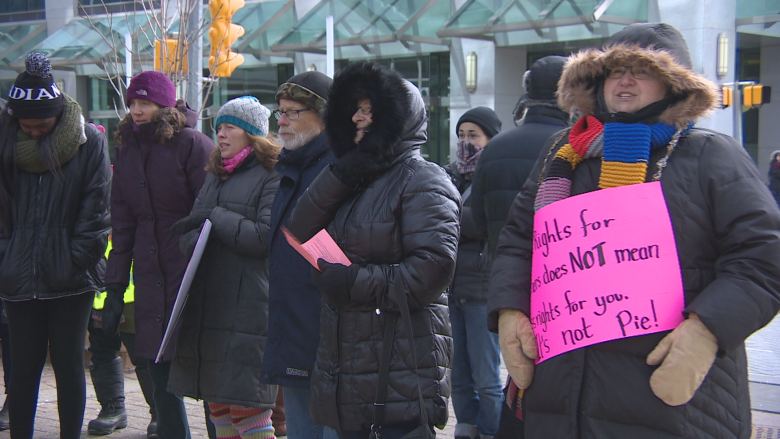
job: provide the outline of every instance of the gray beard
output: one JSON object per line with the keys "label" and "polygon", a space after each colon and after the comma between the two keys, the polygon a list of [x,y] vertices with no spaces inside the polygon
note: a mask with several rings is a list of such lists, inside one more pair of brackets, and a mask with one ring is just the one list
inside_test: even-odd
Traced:
{"label": "gray beard", "polygon": [[295,132],[294,137],[288,141],[281,137],[279,137],[279,140],[282,144],[283,148],[291,151],[296,150],[307,144],[315,137],[321,132],[317,130],[309,130],[311,131]]}

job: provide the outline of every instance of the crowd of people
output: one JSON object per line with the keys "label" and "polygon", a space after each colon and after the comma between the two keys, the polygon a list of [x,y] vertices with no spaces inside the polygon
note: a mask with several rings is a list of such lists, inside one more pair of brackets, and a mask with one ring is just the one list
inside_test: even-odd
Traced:
{"label": "crowd of people", "polygon": [[[752,430],[744,339],[774,319],[780,307],[780,150],[772,154],[768,188],[752,160],[736,139],[694,125],[717,106],[717,86],[692,69],[690,53],[679,31],[661,22],[629,25],[598,48],[536,60],[523,77],[523,94],[514,112],[515,128],[503,131],[500,117],[488,107],[467,110],[453,127],[458,139],[452,163],[443,167],[423,159],[420,150],[428,139],[426,107],[419,90],[395,71],[371,61],[350,62],[332,78],[316,71],[293,75],[278,88],[275,112],[251,95],[228,100],[215,114],[216,143],[195,128],[197,113],[176,96],[176,87],[166,75],[151,70],[134,75],[126,91],[127,113],[113,134],[117,146],[112,166],[104,133],[85,121],[78,103],[58,89],[45,55],[31,52],[0,114],[0,336],[7,398],[0,413],[0,430],[10,429],[12,439],[32,439],[40,377],[48,353],[56,378],[61,439],[80,438],[87,394],[82,351],[89,334],[90,373],[102,411],[88,426],[89,434],[106,435],[127,426],[120,346],[125,344],[150,410],[149,438],[188,439],[191,435],[183,397],[203,400],[210,437],[237,439],[398,439],[431,438],[448,423],[450,398],[455,413],[455,439],[530,438],[749,438]],[[648,225],[648,218],[668,220],[673,269],[639,280],[651,288],[677,278],[680,291],[650,291],[667,326],[626,335],[625,327],[641,323],[620,320],[624,334],[551,352],[546,326],[566,312],[552,302],[565,298],[570,315],[588,301],[569,302],[570,290],[560,292],[539,310],[539,295],[569,273],[565,264],[539,275],[538,259],[576,233],[568,224],[541,230],[550,208],[579,209],[584,233],[602,226],[584,221],[588,196],[608,194],[614,206],[631,205],[631,234],[666,240],[663,224]],[[637,278],[599,271],[577,288],[609,284],[608,295],[635,296]],[[202,252],[179,322],[168,328],[185,271],[197,245]],[[345,259],[304,258],[297,244],[320,239],[325,231]],[[576,342],[593,336],[583,317]],[[500,379],[501,355],[510,376],[505,384]],[[270,115],[277,119],[278,133],[269,132]],[[173,340],[157,355],[167,331]]]}

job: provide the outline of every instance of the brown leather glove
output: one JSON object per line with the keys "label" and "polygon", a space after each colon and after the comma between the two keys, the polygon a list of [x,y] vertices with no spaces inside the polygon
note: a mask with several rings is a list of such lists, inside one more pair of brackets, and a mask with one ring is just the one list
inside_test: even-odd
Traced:
{"label": "brown leather glove", "polygon": [[655,395],[670,406],[677,406],[682,405],[690,401],[708,373],[715,359],[718,348],[718,344],[715,337],[695,314],[690,314],[688,319],[683,322],[659,342],[655,349],[649,354],[646,360],[647,364],[651,366],[661,365],[653,373],[650,380],[650,385]]}
{"label": "brown leather glove", "polygon": [[510,309],[501,309],[499,313],[498,327],[499,331],[499,343],[502,355],[509,374],[520,389],[527,389],[532,382],[534,370],[534,360],[538,357],[537,345],[530,321],[527,316],[518,310]]}

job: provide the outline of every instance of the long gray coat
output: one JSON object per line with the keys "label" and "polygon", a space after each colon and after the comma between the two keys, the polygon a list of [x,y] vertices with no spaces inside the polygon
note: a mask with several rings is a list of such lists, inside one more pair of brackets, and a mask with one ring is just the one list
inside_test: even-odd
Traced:
{"label": "long gray coat", "polygon": [[[169,392],[215,403],[232,404],[256,408],[273,407],[277,394],[277,385],[260,384],[260,372],[268,331],[268,251],[270,208],[279,183],[279,175],[264,168],[253,153],[233,171],[227,180],[222,181],[213,174],[209,174],[193,209],[197,210],[203,206],[215,206],[209,218],[212,223],[211,234],[187,300],[169,378]],[[195,236],[199,233],[197,229],[188,233]]]}

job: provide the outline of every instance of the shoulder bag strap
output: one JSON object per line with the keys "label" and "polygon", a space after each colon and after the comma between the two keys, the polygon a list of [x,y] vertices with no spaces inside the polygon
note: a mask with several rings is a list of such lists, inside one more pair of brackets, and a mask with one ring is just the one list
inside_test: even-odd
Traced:
{"label": "shoulder bag strap", "polygon": [[424,403],[417,365],[416,351],[412,324],[407,300],[403,285],[405,285],[399,274],[399,278],[395,289],[404,324],[406,326],[407,334],[411,348],[418,391],[418,399],[421,415],[421,425],[425,427],[427,432],[429,429],[429,425],[427,413]]}
{"label": "shoulder bag strap", "polygon": [[394,312],[387,312],[384,331],[383,350],[378,378],[376,395],[374,405],[374,411],[371,431],[374,438],[383,424],[385,411],[385,404],[387,388],[393,343],[394,343],[395,330],[398,314]]}

